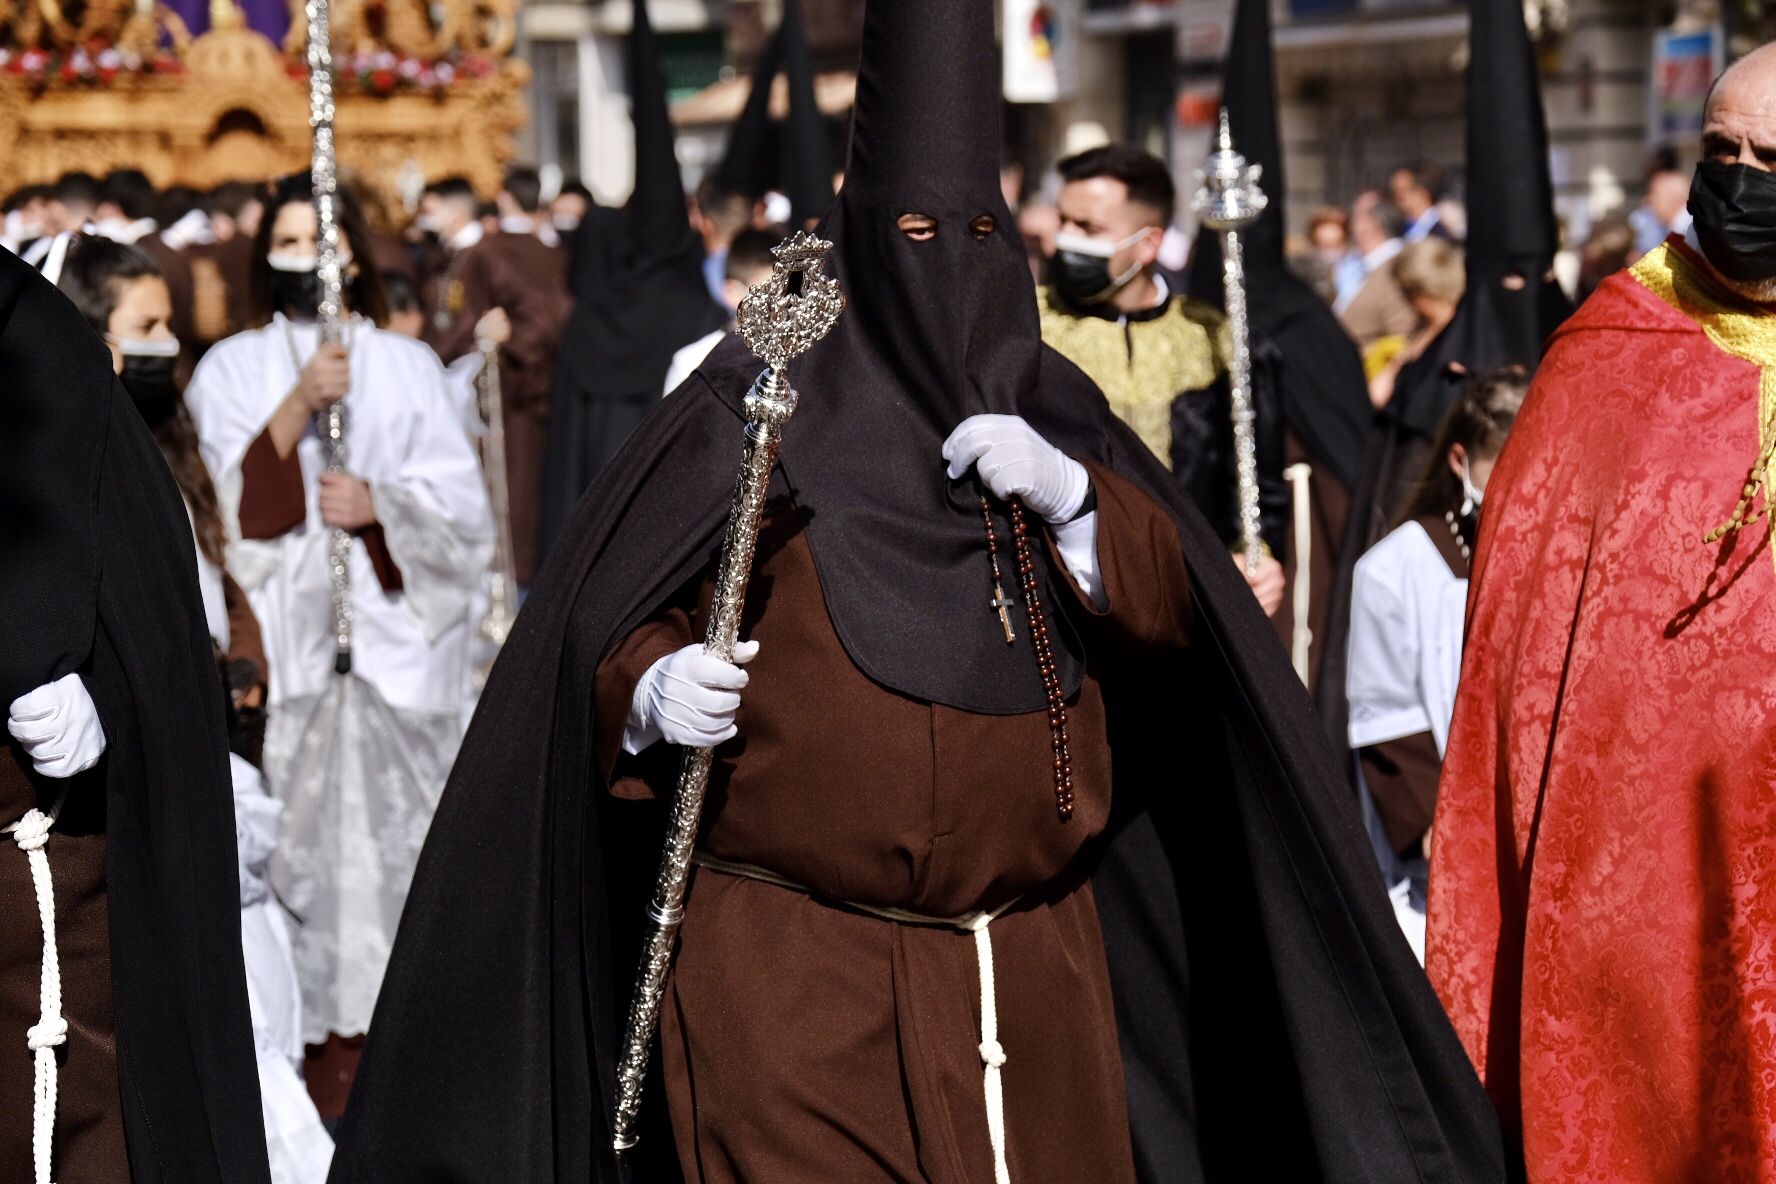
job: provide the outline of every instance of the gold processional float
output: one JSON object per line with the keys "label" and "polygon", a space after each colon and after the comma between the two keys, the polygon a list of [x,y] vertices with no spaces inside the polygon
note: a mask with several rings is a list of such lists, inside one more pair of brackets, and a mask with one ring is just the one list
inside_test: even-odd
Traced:
{"label": "gold processional float", "polygon": [[[189,0],[73,0],[0,0],[0,192],[51,181],[70,170],[103,176],[116,168],[140,168],[156,186],[206,188],[231,180],[258,181],[308,168],[311,147],[305,13],[297,0]],[[386,210],[413,199],[420,179],[463,174],[483,195],[495,193],[514,150],[512,135],[527,119],[522,97],[529,69],[510,55],[516,32],[516,0],[334,0],[332,18],[340,172]],[[199,17],[207,19],[208,31],[190,34]]]}

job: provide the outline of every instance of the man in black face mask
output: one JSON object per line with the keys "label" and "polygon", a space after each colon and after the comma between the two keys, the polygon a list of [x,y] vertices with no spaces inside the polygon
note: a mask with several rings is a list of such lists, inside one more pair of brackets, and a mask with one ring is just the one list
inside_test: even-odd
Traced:
{"label": "man in black face mask", "polygon": [[[1227,356],[1231,345],[1225,320],[1217,310],[1171,290],[1158,268],[1158,251],[1175,204],[1175,189],[1164,162],[1131,144],[1115,144],[1074,155],[1057,165],[1064,184],[1059,197],[1061,224],[1049,285],[1039,294],[1043,340],[1086,372],[1100,386],[1114,411],[1173,473],[1224,539],[1232,546],[1240,535]],[[1261,370],[1257,429],[1263,536],[1271,551],[1247,580],[1267,614],[1277,612],[1285,590],[1281,553],[1286,534],[1287,492],[1283,482],[1283,427],[1269,372]]]}
{"label": "man in black face mask", "polygon": [[1489,482],[1474,568],[1463,676],[1444,766],[1432,854],[1428,969],[1509,1127],[1519,1126],[1530,1179],[1569,1181],[1751,1180],[1776,1156],[1764,1085],[1776,1071],[1776,1041],[1762,1018],[1776,985],[1764,948],[1776,892],[1769,714],[1776,699],[1776,585],[1769,515],[1776,416],[1776,126],[1776,50],[1766,46],[1727,71],[1711,94],[1690,205],[1695,225],[1605,284],[1552,338],[1514,434]]}

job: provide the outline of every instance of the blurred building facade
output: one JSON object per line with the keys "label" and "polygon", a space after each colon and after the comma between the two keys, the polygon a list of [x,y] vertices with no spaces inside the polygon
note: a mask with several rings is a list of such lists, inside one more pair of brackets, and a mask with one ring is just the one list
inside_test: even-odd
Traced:
{"label": "blurred building facade", "polygon": [[[1462,172],[1466,6],[1463,0],[1272,0],[1291,220],[1298,229],[1320,204],[1342,205],[1402,163],[1425,160],[1445,166],[1459,194]],[[1009,153],[1026,166],[1028,191],[1042,190],[1045,170],[1060,155],[1113,138],[1131,138],[1167,157],[1186,192],[1207,147],[1232,7],[1230,0],[1000,0]],[[1669,144],[1684,162],[1693,157],[1701,95],[1725,51],[1717,0],[1524,0],[1541,59],[1557,200],[1575,238],[1597,219],[1637,202],[1645,169],[1655,150]],[[518,54],[531,64],[532,124],[520,141],[520,156],[585,181],[603,200],[620,201],[630,185],[623,46],[630,23],[630,0],[530,0],[521,12]],[[719,159],[727,123],[744,101],[752,62],[780,13],[782,0],[650,0],[665,52],[688,185]],[[802,0],[819,79],[819,100],[842,140],[864,0]]]}

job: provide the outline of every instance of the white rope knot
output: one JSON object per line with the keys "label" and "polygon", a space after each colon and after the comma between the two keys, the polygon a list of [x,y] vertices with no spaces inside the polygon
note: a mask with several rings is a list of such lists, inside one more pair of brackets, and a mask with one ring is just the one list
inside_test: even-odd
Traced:
{"label": "white rope knot", "polygon": [[38,1024],[27,1029],[27,1040],[28,1046],[32,1051],[50,1049],[65,1044],[69,1027],[64,1017],[57,1015],[44,1015]]}
{"label": "white rope knot", "polygon": [[981,913],[969,920],[965,926],[974,935],[980,982],[981,1041],[978,1047],[985,1068],[983,1084],[986,1104],[989,1138],[994,1157],[994,1184],[1011,1184],[1006,1151],[1006,1140],[1001,1069],[1007,1062],[1007,1056],[999,1040],[993,955],[989,927],[996,917],[995,913]]}
{"label": "white rope knot", "polygon": [[1007,1062],[1007,1058],[1003,1046],[996,1040],[982,1042],[979,1046],[980,1055],[984,1065],[994,1069],[1002,1068]]}
{"label": "white rope knot", "polygon": [[33,1155],[35,1184],[51,1184],[52,1149],[57,1097],[57,1067],[54,1049],[66,1043],[68,1025],[61,1013],[62,987],[55,935],[55,906],[46,843],[60,809],[60,800],[47,811],[32,809],[7,829],[17,846],[27,855],[43,938],[40,983],[39,1022],[27,1029],[26,1038],[34,1059],[33,1112]]}
{"label": "white rope knot", "polygon": [[12,835],[18,847],[26,853],[37,851],[43,848],[51,831],[54,819],[38,809],[31,809],[12,828]]}

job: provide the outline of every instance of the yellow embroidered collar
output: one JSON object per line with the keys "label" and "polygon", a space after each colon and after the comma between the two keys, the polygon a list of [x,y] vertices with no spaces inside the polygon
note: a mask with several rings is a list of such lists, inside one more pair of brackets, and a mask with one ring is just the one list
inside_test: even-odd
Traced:
{"label": "yellow embroidered collar", "polygon": [[[1705,541],[1713,543],[1769,514],[1771,489],[1776,489],[1776,312],[1767,311],[1738,297],[1685,251],[1665,242],[1646,255],[1629,270],[1632,277],[1682,315],[1695,322],[1715,345],[1725,353],[1757,366],[1760,371],[1758,418],[1759,457],[1750,470],[1731,518],[1708,534]],[[1764,504],[1752,512],[1759,490],[1764,492]]]}

